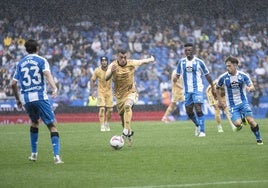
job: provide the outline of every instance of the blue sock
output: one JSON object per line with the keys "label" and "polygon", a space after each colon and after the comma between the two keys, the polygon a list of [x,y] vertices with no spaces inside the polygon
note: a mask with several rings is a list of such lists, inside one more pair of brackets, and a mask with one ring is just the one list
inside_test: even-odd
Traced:
{"label": "blue sock", "polygon": [[200,132],[205,132],[205,125],[204,121],[205,121],[204,115],[198,117],[197,118],[199,122],[200,128]]}
{"label": "blue sock", "polygon": [[37,148],[38,140],[38,128],[32,127],[30,127],[30,137],[31,147],[32,153],[36,153],[38,152]]}
{"label": "blue sock", "polygon": [[256,138],[256,140],[261,140],[261,134],[260,133],[258,123],[257,126],[253,128],[251,126],[251,129]]}
{"label": "blue sock", "polygon": [[58,132],[52,132],[51,135],[51,141],[52,143],[54,156],[59,155],[60,151],[59,136]]}

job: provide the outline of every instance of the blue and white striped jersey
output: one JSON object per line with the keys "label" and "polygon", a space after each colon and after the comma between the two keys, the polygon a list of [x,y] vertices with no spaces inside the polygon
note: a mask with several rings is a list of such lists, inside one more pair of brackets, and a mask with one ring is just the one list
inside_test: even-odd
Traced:
{"label": "blue and white striped jersey", "polygon": [[182,58],[178,63],[177,70],[177,75],[181,75],[183,79],[185,93],[191,93],[199,91],[199,92],[203,92],[204,85],[202,80],[202,76],[205,75],[209,74],[209,71],[203,60],[199,59],[200,58],[195,57],[190,61],[185,57],[186,58]]}
{"label": "blue and white striped jersey", "polygon": [[239,104],[244,103],[248,103],[247,97],[246,94],[246,86],[248,86],[253,83],[252,82],[249,76],[245,73],[241,71],[237,71],[237,74],[232,76],[227,72],[221,75],[218,80],[217,86],[222,87],[220,86],[224,86],[225,90],[226,96],[227,105],[231,107],[231,108]]}
{"label": "blue and white striped jersey", "polygon": [[20,91],[21,95],[21,100],[22,104],[29,102],[41,100],[46,100],[48,99],[46,87],[46,84],[43,72],[46,71],[50,71],[50,67],[48,61],[44,58],[36,54],[30,54],[26,56],[22,59],[22,60],[18,62],[13,78],[14,80],[18,81],[19,84],[21,89]]}

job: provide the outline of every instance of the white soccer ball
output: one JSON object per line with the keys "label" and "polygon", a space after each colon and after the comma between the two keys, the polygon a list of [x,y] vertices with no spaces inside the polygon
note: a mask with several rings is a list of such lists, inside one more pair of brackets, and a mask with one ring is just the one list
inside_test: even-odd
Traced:
{"label": "white soccer ball", "polygon": [[111,147],[117,150],[121,149],[124,145],[124,139],[120,136],[116,135],[114,136],[110,139],[110,143]]}

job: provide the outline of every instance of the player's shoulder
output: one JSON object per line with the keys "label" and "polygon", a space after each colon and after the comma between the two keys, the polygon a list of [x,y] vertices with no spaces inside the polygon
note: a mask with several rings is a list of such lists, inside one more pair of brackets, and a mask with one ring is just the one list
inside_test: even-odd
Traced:
{"label": "player's shoulder", "polygon": [[246,73],[242,71],[238,71],[238,75],[240,75],[244,77],[249,77],[249,74]]}
{"label": "player's shoulder", "polygon": [[225,72],[220,75],[219,76],[217,80],[219,81],[220,79],[225,78],[229,76],[228,72]]}
{"label": "player's shoulder", "polygon": [[194,57],[195,62],[202,63],[204,64],[204,60],[197,56]]}
{"label": "player's shoulder", "polygon": [[38,61],[42,61],[46,62],[48,60],[46,58],[37,54],[28,54],[30,55],[26,56],[27,58],[32,59]]}

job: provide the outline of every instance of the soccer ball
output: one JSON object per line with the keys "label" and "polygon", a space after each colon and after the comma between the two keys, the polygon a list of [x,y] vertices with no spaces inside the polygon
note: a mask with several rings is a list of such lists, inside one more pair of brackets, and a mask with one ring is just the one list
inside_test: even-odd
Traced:
{"label": "soccer ball", "polygon": [[124,145],[124,139],[120,136],[116,135],[114,136],[110,139],[110,143],[111,147],[117,150],[121,149]]}

